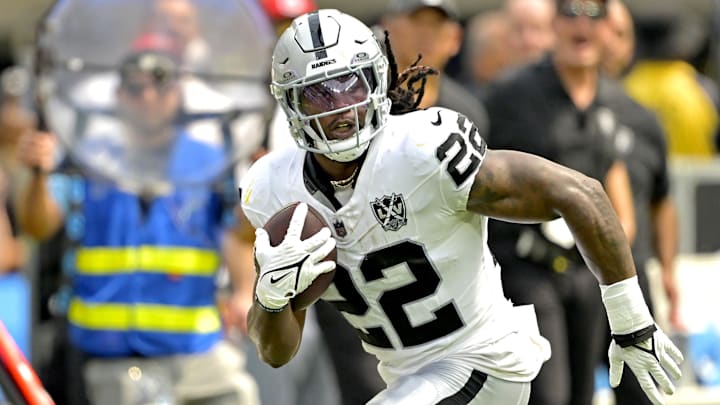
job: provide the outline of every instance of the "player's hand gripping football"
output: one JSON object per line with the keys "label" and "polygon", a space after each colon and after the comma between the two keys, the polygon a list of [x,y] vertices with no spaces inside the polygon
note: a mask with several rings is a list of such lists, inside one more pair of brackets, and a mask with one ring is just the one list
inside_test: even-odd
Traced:
{"label": "player's hand gripping football", "polygon": [[324,228],[308,239],[301,240],[301,235],[308,210],[307,204],[301,202],[295,209],[283,241],[276,247],[271,246],[268,233],[262,228],[256,229],[255,256],[259,272],[256,290],[256,301],[267,310],[273,312],[279,312],[288,304],[289,300],[306,289],[319,275],[332,271],[336,265],[335,261],[323,260],[335,248],[335,239],[331,237],[331,233],[328,228]]}
{"label": "player's hand gripping football", "polygon": [[675,388],[668,374],[675,380],[681,377],[680,363],[684,360],[681,352],[672,342],[655,324],[644,301],[635,277],[611,285],[601,287],[604,301],[613,335],[613,339],[608,352],[610,384],[613,388],[619,385],[625,364],[629,367],[635,375],[641,387],[654,405],[661,405],[665,403],[657,387],[667,394],[674,394]]}

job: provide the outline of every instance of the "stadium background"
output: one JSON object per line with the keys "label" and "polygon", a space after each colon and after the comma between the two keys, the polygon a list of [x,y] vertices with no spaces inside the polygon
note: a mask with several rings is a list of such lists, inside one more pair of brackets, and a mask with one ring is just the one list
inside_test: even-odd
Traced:
{"label": "stadium background", "polygon": [[[681,224],[681,240],[678,272],[685,299],[683,312],[689,316],[695,332],[702,332],[705,325],[714,325],[720,330],[720,314],[716,313],[720,305],[720,296],[714,291],[720,283],[720,207],[720,159],[716,158],[710,161],[678,160],[672,161],[672,173],[674,180],[673,194],[679,207]],[[48,0],[0,0],[0,44],[0,48],[10,49],[14,57],[22,63],[29,63],[36,23],[52,1]],[[682,0],[683,7],[695,13],[710,29],[711,39],[700,69],[716,81],[720,80],[720,0]],[[720,405],[720,385],[713,388],[699,388],[695,383],[692,370],[687,370],[686,380],[677,396],[667,403],[678,405]],[[365,0],[358,2],[343,0],[317,0],[318,6],[337,8],[354,15],[368,23],[376,23],[383,10],[386,0]],[[463,21],[477,13],[496,7],[501,4],[502,0],[457,0]],[[659,3],[680,3],[681,0],[625,0],[636,19],[652,13]],[[662,296],[658,293],[659,323],[664,322]],[[606,396],[600,394],[597,404],[606,404]],[[658,276],[653,280],[661,291]],[[720,364],[708,365],[717,368]]]}

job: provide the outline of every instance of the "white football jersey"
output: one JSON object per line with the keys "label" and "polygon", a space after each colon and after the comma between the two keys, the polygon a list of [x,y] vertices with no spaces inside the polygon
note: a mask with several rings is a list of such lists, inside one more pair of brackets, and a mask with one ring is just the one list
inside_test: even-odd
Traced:
{"label": "white football jersey", "polygon": [[337,241],[337,269],[333,284],[321,298],[334,304],[357,330],[367,351],[379,357],[381,376],[389,383],[400,375],[413,372],[436,359],[451,356],[465,358],[477,368],[497,377],[515,381],[528,381],[536,375],[543,361],[549,357],[549,344],[538,335],[535,316],[524,316],[504,297],[500,277],[500,270],[487,246],[486,218],[466,210],[470,188],[485,156],[487,146],[472,123],[457,112],[440,108],[431,108],[399,116],[390,116],[386,126],[372,141],[359,173],[351,198],[337,210],[308,177],[306,151],[292,148],[272,153],[257,162],[243,179],[241,195],[244,212],[254,227],[261,227],[275,212],[295,201],[306,202],[322,214]]}

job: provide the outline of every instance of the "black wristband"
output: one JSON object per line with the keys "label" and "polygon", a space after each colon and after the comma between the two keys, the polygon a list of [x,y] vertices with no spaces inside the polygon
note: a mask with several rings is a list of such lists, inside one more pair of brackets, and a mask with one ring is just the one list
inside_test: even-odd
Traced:
{"label": "black wristband", "polygon": [[255,301],[264,311],[272,313],[278,313],[284,311],[284,309],[289,305],[287,304],[280,308],[276,309],[269,308],[265,306],[258,300],[257,296],[255,296]]}
{"label": "black wristband", "polygon": [[625,348],[636,344],[646,340],[650,338],[658,328],[653,323],[652,325],[634,332],[628,334],[618,335],[613,334],[612,336],[616,343],[621,347]]}

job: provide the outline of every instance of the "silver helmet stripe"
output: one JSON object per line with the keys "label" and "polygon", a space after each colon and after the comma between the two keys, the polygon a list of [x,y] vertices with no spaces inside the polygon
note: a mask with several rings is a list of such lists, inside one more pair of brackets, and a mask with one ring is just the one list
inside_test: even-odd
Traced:
{"label": "silver helmet stripe", "polygon": [[323,48],[316,51],[315,52],[316,61],[327,57],[327,53],[325,49],[325,45],[318,11],[312,11],[308,16],[309,20],[309,24],[308,24],[314,49]]}

